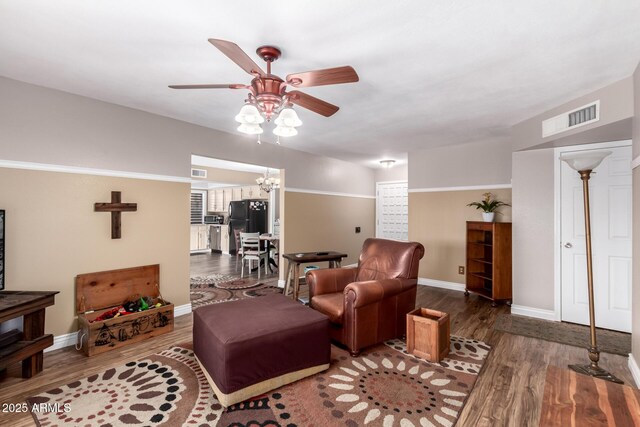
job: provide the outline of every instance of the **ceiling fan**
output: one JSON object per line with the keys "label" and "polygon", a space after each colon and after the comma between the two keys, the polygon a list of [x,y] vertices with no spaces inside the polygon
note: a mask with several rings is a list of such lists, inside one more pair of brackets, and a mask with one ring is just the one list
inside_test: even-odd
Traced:
{"label": "ceiling fan", "polygon": [[266,73],[237,45],[228,41],[216,39],[208,39],[209,42],[249,74],[254,77],[249,85],[239,83],[233,84],[216,84],[170,85],[172,89],[248,89],[249,93],[246,104],[236,118],[241,124],[238,130],[245,133],[254,134],[263,133],[259,123],[271,120],[276,114],[281,113],[276,120],[277,129],[273,132],[279,136],[290,136],[296,134],[295,127],[300,126],[301,122],[293,110],[289,107],[294,104],[312,111],[326,117],[332,116],[338,111],[339,107],[297,90],[287,91],[287,86],[297,88],[357,82],[359,78],[356,72],[351,66],[347,66],[290,74],[284,79],[271,73],[271,64],[281,56],[281,52],[278,48],[271,46],[262,46],[257,48],[256,52],[266,63]]}

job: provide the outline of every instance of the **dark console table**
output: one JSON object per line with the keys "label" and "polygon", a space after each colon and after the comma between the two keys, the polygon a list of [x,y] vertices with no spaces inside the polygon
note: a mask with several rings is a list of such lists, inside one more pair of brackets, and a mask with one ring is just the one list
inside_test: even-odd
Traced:
{"label": "dark console table", "polygon": [[300,264],[307,263],[329,261],[329,268],[340,268],[342,258],[346,258],[348,255],[340,252],[330,251],[327,252],[318,252],[296,253],[283,254],[283,258],[288,260],[289,267],[286,279],[284,291],[284,295],[288,294],[290,287],[290,278],[293,282],[293,299],[298,300],[299,284]]}
{"label": "dark console table", "polygon": [[0,335],[4,345],[0,345],[0,377],[9,365],[22,361],[22,378],[29,378],[43,370],[43,350],[53,344],[53,334],[44,334],[45,326],[45,309],[55,303],[55,296],[59,291],[1,291],[0,296],[0,324],[11,319],[23,316],[23,332],[11,331]]}

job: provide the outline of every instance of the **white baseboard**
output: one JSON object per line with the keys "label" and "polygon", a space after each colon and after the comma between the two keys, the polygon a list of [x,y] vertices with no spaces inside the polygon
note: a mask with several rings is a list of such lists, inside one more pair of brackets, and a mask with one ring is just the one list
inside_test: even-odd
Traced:
{"label": "white baseboard", "polygon": [[553,321],[561,321],[556,315],[555,311],[524,306],[513,304],[511,307],[511,314],[524,316]]}
{"label": "white baseboard", "polygon": [[[56,350],[75,345],[77,341],[77,336],[78,332],[70,333],[54,337],[53,345],[45,349],[44,352],[48,352]],[[190,303],[174,307],[174,317],[177,317],[188,314],[192,312],[192,308],[191,303]]]}
{"label": "white baseboard", "polygon": [[44,349],[44,353],[64,348],[70,346],[74,346],[77,341],[77,336],[78,332],[75,332],[53,337],[53,345]]}
{"label": "white baseboard", "polygon": [[442,281],[433,279],[423,278],[418,278],[418,284],[428,286],[464,292],[466,287],[464,284],[452,282]]}
{"label": "white baseboard", "polygon": [[633,355],[634,354],[629,354],[628,366],[634,379],[636,386],[636,387],[640,388],[640,368],[638,364]]}
{"label": "white baseboard", "polygon": [[192,312],[192,307],[191,303],[190,303],[174,307],[174,317],[177,317],[188,314]]}

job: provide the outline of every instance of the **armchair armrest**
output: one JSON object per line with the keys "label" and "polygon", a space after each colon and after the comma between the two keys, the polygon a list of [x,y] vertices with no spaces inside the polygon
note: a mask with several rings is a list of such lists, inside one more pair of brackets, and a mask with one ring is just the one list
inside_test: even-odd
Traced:
{"label": "armchair armrest", "polygon": [[322,269],[309,271],[305,277],[306,282],[309,286],[309,297],[311,298],[315,295],[320,295],[324,294],[342,292],[347,285],[355,280],[357,269],[355,268],[336,268],[332,269]]}
{"label": "armchair armrest", "polygon": [[374,280],[349,283],[344,289],[345,301],[351,302],[353,308],[359,308],[370,304],[379,302],[386,298],[391,297],[416,285],[416,280],[396,279],[383,279],[379,280]]}

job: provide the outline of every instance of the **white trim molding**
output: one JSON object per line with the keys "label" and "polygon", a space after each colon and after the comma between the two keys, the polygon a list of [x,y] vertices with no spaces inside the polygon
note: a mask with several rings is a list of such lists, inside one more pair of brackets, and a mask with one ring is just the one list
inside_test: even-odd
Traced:
{"label": "white trim molding", "polygon": [[183,305],[178,306],[174,306],[174,317],[177,317],[188,314],[192,312],[192,303],[188,303]]}
{"label": "white trim molding", "polygon": [[553,321],[559,321],[558,317],[555,311],[551,310],[541,309],[533,307],[522,306],[520,305],[512,304],[511,309],[511,314],[524,316]]}
{"label": "white trim molding", "polygon": [[76,345],[78,332],[70,333],[54,337],[52,346],[48,347],[44,350],[45,353],[48,352]]}
{"label": "white trim molding", "polygon": [[632,160],[632,164],[631,166],[633,170],[639,166],[640,166],[640,156],[638,156]]}
{"label": "white trim molding", "polygon": [[633,378],[635,382],[636,386],[640,388],[640,368],[632,353],[629,354],[628,362],[628,366],[631,372]]}
{"label": "white trim molding", "polygon": [[485,185],[463,186],[444,187],[432,188],[416,188],[407,190],[409,193],[432,192],[460,191],[477,190],[505,189],[511,189],[513,184],[509,183],[510,184],[499,184]]}
{"label": "white trim molding", "polygon": [[418,285],[421,285],[446,289],[464,292],[466,287],[465,284],[437,280],[433,279],[423,278],[418,278]]}
{"label": "white trim molding", "polygon": [[285,187],[283,191],[291,192],[304,193],[333,196],[348,197],[360,198],[375,199],[375,195],[366,195],[350,193],[333,192],[316,190],[305,189],[297,188]]}
{"label": "white trim molding", "polygon": [[186,177],[182,177],[133,172],[111,170],[71,166],[39,163],[5,160],[0,159],[0,167],[16,169],[20,169],[55,172],[81,174],[103,176],[161,181],[191,183],[191,179]]}

